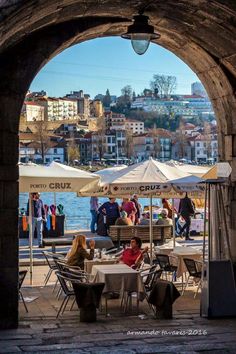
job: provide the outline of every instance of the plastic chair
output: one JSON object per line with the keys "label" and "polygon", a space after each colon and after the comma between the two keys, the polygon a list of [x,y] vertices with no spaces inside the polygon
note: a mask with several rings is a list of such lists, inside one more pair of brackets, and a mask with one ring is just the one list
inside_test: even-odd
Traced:
{"label": "plastic chair", "polygon": [[19,297],[22,299],[23,303],[24,306],[27,313],[28,313],[28,309],[25,302],[23,295],[21,291],[21,287],[25,278],[26,274],[27,274],[27,270],[21,270],[23,271],[19,271],[19,277],[18,282],[19,286],[18,284],[19,288]]}
{"label": "plastic chair", "polygon": [[183,295],[188,285],[190,277],[193,277],[195,282],[195,279],[198,279],[198,286],[196,291],[194,295],[194,299],[195,298],[198,292],[198,291],[202,284],[202,263],[193,259],[185,258],[183,259],[189,275],[186,282],[185,286],[182,292],[182,296]]}
{"label": "plastic chair", "polygon": [[[170,257],[167,255],[163,254],[159,254],[157,255],[156,256],[156,262],[159,266],[161,270],[167,274],[167,273],[171,273],[172,275],[172,280],[175,280],[176,278],[176,276],[177,266],[172,265],[170,262]],[[167,276],[166,277],[167,279]]]}

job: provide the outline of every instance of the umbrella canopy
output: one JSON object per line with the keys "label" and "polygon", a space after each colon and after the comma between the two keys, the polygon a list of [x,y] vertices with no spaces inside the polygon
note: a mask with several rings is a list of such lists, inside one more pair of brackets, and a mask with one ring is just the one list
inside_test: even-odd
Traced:
{"label": "umbrella canopy", "polygon": [[[102,170],[96,172],[101,178],[98,189],[96,191],[87,189],[77,195],[88,196],[106,196],[104,195],[122,197],[128,195],[136,194],[142,197],[146,197],[150,195],[163,198],[183,198],[186,191],[190,193],[192,197],[199,197],[199,188],[195,188],[195,185],[201,181],[200,179],[165,163],[159,162],[151,158],[150,159],[137,164],[132,165],[125,168],[115,167]],[[186,186],[186,190],[179,188],[179,181]],[[172,181],[176,182],[176,188],[172,182]]]}
{"label": "umbrella canopy", "polygon": [[211,167],[202,166],[187,164],[180,163],[177,161],[171,160],[167,162],[166,163],[170,166],[175,167],[182,171],[198,177],[201,177],[208,172],[211,168]]}
{"label": "umbrella canopy", "polygon": [[179,192],[204,192],[205,188],[204,184],[200,184],[205,181],[201,178],[193,175],[188,175],[190,176],[185,176],[185,177],[170,181],[176,191]]}
{"label": "umbrella canopy", "polygon": [[49,166],[44,166],[29,164],[31,165],[19,165],[19,191],[22,192],[79,192],[85,188],[89,188],[90,190],[97,189],[100,178],[98,175],[94,174],[75,168],[61,164],[56,162],[52,162]]}
{"label": "umbrella canopy", "polygon": [[128,167],[118,172],[118,174],[114,175],[112,181],[110,181],[110,191],[112,195],[120,195],[131,194],[135,193],[139,195],[145,195],[143,196],[154,195],[158,195],[161,193],[170,192],[172,188],[171,181],[189,176],[189,174],[169,165],[162,163],[151,158],[145,161]]}

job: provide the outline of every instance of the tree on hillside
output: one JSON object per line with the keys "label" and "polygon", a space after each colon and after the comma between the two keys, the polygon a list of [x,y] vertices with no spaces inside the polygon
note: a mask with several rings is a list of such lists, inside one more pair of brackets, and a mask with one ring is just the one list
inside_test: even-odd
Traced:
{"label": "tree on hillside", "polygon": [[211,140],[212,142],[211,135],[211,126],[209,122],[205,121],[204,120],[204,124],[203,131],[204,141],[206,153],[208,159],[212,157],[212,149]]}
{"label": "tree on hillside", "polygon": [[106,91],[105,97],[104,95],[103,100],[103,102],[102,100],[104,107],[110,107],[111,102],[111,98],[110,93],[108,88]]}
{"label": "tree on hillside", "polygon": [[132,98],[132,87],[129,85],[127,85],[121,89],[121,91],[122,95],[118,97],[116,107],[116,108],[112,110],[118,113],[122,113],[127,114],[129,111],[131,106]]}
{"label": "tree on hillside", "polygon": [[136,95],[135,91],[133,91],[132,96],[132,101],[135,101],[136,99]]}
{"label": "tree on hillside", "polygon": [[168,98],[175,90],[177,86],[177,80],[175,76],[163,75],[155,74],[154,76],[153,74],[153,79],[150,83],[150,86],[153,92],[158,92],[159,96]]}
{"label": "tree on hillside", "polygon": [[48,122],[46,121],[38,121],[36,122],[35,122],[33,130],[34,130],[35,134],[34,133],[35,143],[36,141],[39,145],[39,151],[41,155],[42,159],[42,162],[45,163],[45,157],[46,153],[50,147],[50,135],[48,129]]}
{"label": "tree on hillside", "polygon": [[186,135],[185,134],[185,127],[184,122],[182,119],[179,124],[179,126],[177,130],[175,135],[176,141],[176,142],[178,145],[178,151],[179,159],[181,159],[185,158],[186,146],[187,148],[188,143],[188,139]]}
{"label": "tree on hillside", "polygon": [[105,117],[103,116],[97,118],[97,129],[95,137],[96,137],[96,146],[99,156],[100,162],[103,157],[103,155],[105,151],[105,145],[104,141],[106,132],[106,124]]}
{"label": "tree on hillside", "polygon": [[132,97],[132,87],[129,85],[127,85],[121,89],[122,96],[126,97],[128,101],[129,100],[130,101]]}
{"label": "tree on hillside", "polygon": [[78,143],[77,145],[76,143],[73,132],[72,132],[68,141],[67,147],[67,151],[68,163],[70,165],[74,165],[74,161],[77,160],[79,161],[80,159],[80,151]]}
{"label": "tree on hillside", "polygon": [[130,159],[132,158],[134,150],[133,147],[133,131],[131,129],[127,129],[126,132],[125,149],[125,153],[127,158]]}
{"label": "tree on hillside", "polygon": [[156,123],[154,123],[154,125],[152,129],[150,129],[150,134],[153,139],[153,150],[154,158],[160,158],[161,156],[161,146],[160,139],[158,135],[158,130],[156,126]]}

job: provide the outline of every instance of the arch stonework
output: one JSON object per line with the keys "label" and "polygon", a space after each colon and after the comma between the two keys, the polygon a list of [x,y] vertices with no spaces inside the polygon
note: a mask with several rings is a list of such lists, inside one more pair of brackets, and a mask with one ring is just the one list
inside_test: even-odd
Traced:
{"label": "arch stonework", "polygon": [[[8,0],[0,3],[0,211],[0,282],[1,286],[0,299],[0,328],[16,327],[18,323],[18,292],[17,288],[18,270],[18,178],[18,133],[19,117],[25,94],[37,72],[54,56],[70,46],[93,38],[118,35],[124,33],[134,14],[148,2],[133,0],[128,2],[123,0],[103,1],[87,0],[40,0],[36,1]],[[150,1],[144,10],[161,36],[157,43],[175,54],[192,68],[204,85],[212,102],[218,120],[219,140],[219,159],[230,163],[233,170],[230,183],[231,193],[227,195],[226,203],[230,212],[228,216],[230,234],[231,252],[236,262],[236,224],[232,218],[236,213],[236,119],[235,115],[236,109],[236,3],[232,1],[185,0],[178,2],[171,0]]]}

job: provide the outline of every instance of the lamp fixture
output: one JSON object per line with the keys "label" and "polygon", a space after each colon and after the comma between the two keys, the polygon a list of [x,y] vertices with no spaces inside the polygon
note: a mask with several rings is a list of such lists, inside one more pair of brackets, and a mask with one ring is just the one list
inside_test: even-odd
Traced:
{"label": "lamp fixture", "polygon": [[125,34],[121,35],[122,38],[131,40],[131,43],[133,48],[136,53],[140,55],[144,54],[147,50],[149,46],[151,40],[157,39],[160,38],[160,34],[154,32],[154,27],[148,23],[149,19],[149,17],[144,15],[140,12],[139,15],[135,15],[133,18],[134,21],[132,25],[128,26],[128,30]]}

